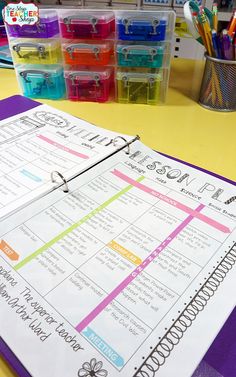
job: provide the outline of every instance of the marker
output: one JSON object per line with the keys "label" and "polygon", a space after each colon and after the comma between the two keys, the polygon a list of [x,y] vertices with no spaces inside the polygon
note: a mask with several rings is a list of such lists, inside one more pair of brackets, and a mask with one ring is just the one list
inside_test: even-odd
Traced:
{"label": "marker", "polygon": [[214,54],[216,58],[221,59],[221,55],[220,48],[219,40],[217,35],[216,30],[213,29],[212,32],[212,42],[213,46]]}
{"label": "marker", "polygon": [[234,39],[234,58],[236,61],[236,36]]}
{"label": "marker", "polygon": [[230,38],[227,31],[228,30],[223,30],[222,33],[222,46],[223,58],[227,60],[232,60],[234,59],[233,44],[232,46]]}

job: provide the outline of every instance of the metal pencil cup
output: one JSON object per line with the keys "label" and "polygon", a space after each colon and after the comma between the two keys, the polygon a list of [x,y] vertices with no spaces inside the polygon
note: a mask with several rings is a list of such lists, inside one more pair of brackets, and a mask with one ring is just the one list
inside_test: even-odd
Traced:
{"label": "metal pencil cup", "polygon": [[236,111],[236,61],[216,59],[205,54],[206,60],[205,67],[200,93],[199,103],[204,107],[208,109],[219,111]]}

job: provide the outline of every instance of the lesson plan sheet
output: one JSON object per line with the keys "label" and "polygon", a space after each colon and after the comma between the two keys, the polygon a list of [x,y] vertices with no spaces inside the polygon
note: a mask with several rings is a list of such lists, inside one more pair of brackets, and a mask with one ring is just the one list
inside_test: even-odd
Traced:
{"label": "lesson plan sheet", "polygon": [[175,348],[181,353],[181,341],[188,348],[195,341],[185,342],[193,327],[197,333],[198,316],[203,318],[213,303],[222,300],[222,312],[219,304],[214,332],[219,330],[235,305],[235,295],[230,297],[224,290],[224,285],[235,287],[236,233],[235,188],[232,184],[156,153],[135,140],[128,155],[122,150],[69,182],[70,193],[55,190],[0,223],[0,323],[7,323],[1,329],[1,336],[34,377],[97,376],[121,377],[138,376],[170,376],[169,367],[172,371],[181,368],[181,377],[190,376],[213,339],[213,335],[208,330],[199,334],[198,343],[205,345],[179,366]]}
{"label": "lesson plan sheet", "polygon": [[[66,180],[70,179],[115,151],[118,145],[124,144],[124,139],[117,140],[115,145],[110,141],[119,135],[113,132],[102,129],[82,120],[69,115],[46,105],[42,105],[33,109],[7,119],[0,122],[0,218],[8,214],[16,209],[41,195],[61,183],[60,178],[56,177],[57,182],[51,183],[51,173],[56,170],[63,175]],[[130,141],[133,138],[124,134],[126,141]]]}

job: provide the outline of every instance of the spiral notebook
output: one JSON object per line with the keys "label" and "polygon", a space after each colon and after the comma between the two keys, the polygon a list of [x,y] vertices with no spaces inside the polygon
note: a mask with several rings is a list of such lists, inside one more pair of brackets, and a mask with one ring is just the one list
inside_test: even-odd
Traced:
{"label": "spiral notebook", "polygon": [[[236,206],[235,183],[231,181],[151,150],[139,141],[120,134],[119,142],[108,156],[68,180],[64,171],[54,170],[61,174],[62,184],[31,201],[4,218],[0,224],[0,318],[2,339],[24,366],[25,372],[34,377],[96,376],[123,377],[173,376],[190,377],[234,307],[236,298],[233,292],[236,281]],[[77,153],[84,153],[84,149],[77,149]],[[71,148],[75,138],[66,147]],[[39,111],[37,105],[31,112]]]}

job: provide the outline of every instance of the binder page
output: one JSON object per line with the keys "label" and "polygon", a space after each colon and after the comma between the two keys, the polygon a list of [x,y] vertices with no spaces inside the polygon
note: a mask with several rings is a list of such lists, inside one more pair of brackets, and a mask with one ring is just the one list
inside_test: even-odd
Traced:
{"label": "binder page", "polygon": [[[0,218],[6,215],[52,189],[60,184],[62,180],[52,184],[50,175],[52,171],[58,171],[68,180],[108,156],[116,150],[119,145],[124,145],[124,141],[120,138],[114,146],[111,140],[119,135],[114,132],[102,129],[82,120],[45,105],[42,105],[35,108],[0,122]],[[123,135],[128,142],[134,137]]]}
{"label": "binder page", "polygon": [[235,186],[220,179],[158,154],[136,141],[132,145],[129,156],[122,150],[70,182],[70,191],[66,194],[56,189],[0,223],[0,309],[1,336],[34,377],[97,376],[121,377],[172,376],[190,377],[198,363],[235,305],[235,296],[232,291],[236,282],[236,215]]}

